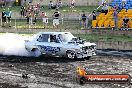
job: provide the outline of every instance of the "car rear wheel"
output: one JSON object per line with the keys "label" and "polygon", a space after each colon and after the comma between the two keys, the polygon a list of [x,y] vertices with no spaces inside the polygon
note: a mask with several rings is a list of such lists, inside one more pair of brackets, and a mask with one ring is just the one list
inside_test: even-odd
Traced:
{"label": "car rear wheel", "polygon": [[83,58],[89,60],[91,57],[92,56],[88,56],[88,57]]}
{"label": "car rear wheel", "polygon": [[67,58],[74,59],[76,58],[76,54],[75,51],[69,50],[66,52]]}
{"label": "car rear wheel", "polygon": [[39,57],[41,55],[41,51],[40,53],[39,49],[33,49],[32,52],[32,56],[37,57]]}

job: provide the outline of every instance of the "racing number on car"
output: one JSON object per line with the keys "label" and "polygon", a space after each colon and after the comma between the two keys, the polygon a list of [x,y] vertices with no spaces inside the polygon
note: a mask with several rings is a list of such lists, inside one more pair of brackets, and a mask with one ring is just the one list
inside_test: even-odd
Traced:
{"label": "racing number on car", "polygon": [[58,47],[46,46],[39,45],[39,47],[43,50],[47,52],[54,53],[56,53],[60,51],[60,47]]}

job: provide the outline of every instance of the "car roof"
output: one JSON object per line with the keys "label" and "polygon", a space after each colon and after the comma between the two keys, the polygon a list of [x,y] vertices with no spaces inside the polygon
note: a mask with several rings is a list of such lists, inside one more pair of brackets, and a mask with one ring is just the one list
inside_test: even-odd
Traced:
{"label": "car roof", "polygon": [[55,35],[68,33],[72,34],[69,32],[39,32],[39,34],[55,34]]}

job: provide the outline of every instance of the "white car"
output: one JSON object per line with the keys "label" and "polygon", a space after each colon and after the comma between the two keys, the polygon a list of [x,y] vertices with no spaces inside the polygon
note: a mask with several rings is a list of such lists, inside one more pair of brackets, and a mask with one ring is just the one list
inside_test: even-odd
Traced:
{"label": "white car", "polygon": [[78,58],[88,58],[94,55],[96,55],[95,50],[96,52],[96,44],[94,43],[86,42],[86,41],[79,38],[75,37],[69,32],[41,32],[39,33],[34,35],[31,39],[27,40],[25,40],[25,46],[26,50],[32,53],[35,57],[39,57],[40,55],[45,54],[46,56],[59,57],[64,57],[73,59]]}

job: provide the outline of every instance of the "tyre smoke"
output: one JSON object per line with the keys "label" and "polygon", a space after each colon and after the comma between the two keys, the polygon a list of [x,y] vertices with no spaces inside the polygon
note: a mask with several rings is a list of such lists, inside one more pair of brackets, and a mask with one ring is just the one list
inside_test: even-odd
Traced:
{"label": "tyre smoke", "polygon": [[0,37],[0,54],[3,55],[8,55],[23,56],[31,56],[29,53],[25,48],[24,43],[25,41],[24,40],[29,38],[27,37],[16,34],[10,33],[4,33],[6,34],[1,34]]}

